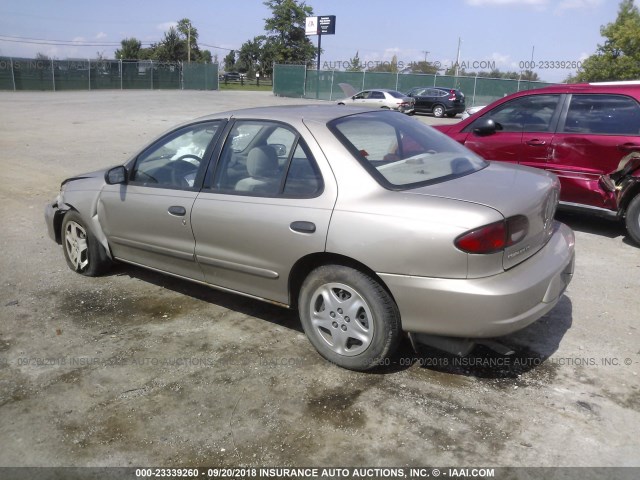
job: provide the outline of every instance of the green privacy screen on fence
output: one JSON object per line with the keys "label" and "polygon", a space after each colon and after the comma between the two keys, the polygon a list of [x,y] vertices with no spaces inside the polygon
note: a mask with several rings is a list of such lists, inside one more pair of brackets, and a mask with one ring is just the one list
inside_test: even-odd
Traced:
{"label": "green privacy screen on fence", "polygon": [[275,65],[273,76],[273,91],[275,95],[291,97],[301,97],[305,96],[305,87],[306,67],[303,65]]}
{"label": "green privacy screen on fence", "polygon": [[55,60],[0,57],[0,90],[48,90],[52,91],[71,90],[122,89],[187,89],[214,90],[218,89],[218,64],[186,64],[174,62],[111,60]]}
{"label": "green privacy screen on fence", "polygon": [[413,74],[370,72],[354,72],[305,70],[305,66],[297,65],[274,65],[274,94],[283,96],[298,97],[335,101],[345,97],[340,84],[349,84],[357,91],[373,88],[385,88],[405,92],[415,87],[435,86],[460,89],[465,93],[468,106],[485,105],[508,94],[523,90],[543,87],[551,84],[543,82],[537,82],[479,77],[453,76],[426,74]]}

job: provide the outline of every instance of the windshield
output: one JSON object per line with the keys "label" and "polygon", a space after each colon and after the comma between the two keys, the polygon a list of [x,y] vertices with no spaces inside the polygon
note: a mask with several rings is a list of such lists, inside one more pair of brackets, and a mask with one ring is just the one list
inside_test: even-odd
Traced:
{"label": "windshield", "polygon": [[447,180],[472,173],[488,166],[487,162],[445,135],[408,116],[393,112],[371,112],[339,118],[329,123],[329,128],[381,185],[391,189],[406,189]]}

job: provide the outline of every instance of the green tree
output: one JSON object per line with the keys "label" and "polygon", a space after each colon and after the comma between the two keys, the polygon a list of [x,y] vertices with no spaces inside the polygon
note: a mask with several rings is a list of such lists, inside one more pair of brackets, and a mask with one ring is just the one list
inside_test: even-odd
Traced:
{"label": "green tree", "polygon": [[385,61],[380,63],[374,67],[367,70],[367,71],[371,72],[375,72],[398,73],[398,63],[397,56],[393,54],[392,60],[389,62]]}
{"label": "green tree", "polygon": [[183,18],[177,22],[176,30],[185,43],[185,48],[191,52],[191,61],[198,61],[200,54],[199,48],[197,42],[198,36],[198,32],[196,28],[192,26],[191,22],[188,18]]}
{"label": "green tree", "polygon": [[170,61],[174,62],[187,60],[187,51],[185,43],[179,34],[176,28],[172,27],[165,34],[162,40],[155,48],[154,56],[156,60],[164,61]]}
{"label": "green tree", "polygon": [[[263,3],[272,11],[272,17],[265,19],[266,39],[263,46],[269,50],[265,54],[265,60],[267,56],[277,63],[291,63],[304,64],[311,66],[317,54],[317,50],[305,34],[305,17],[314,15],[312,7],[296,0],[267,0]],[[265,69],[271,70],[270,66],[264,65]]]}
{"label": "green tree", "polygon": [[121,47],[115,51],[115,57],[118,59],[140,59],[141,43],[137,38],[132,37],[121,40]]}
{"label": "green tree", "polygon": [[272,65],[270,63],[265,65],[265,58],[269,52],[269,48],[266,44],[268,39],[264,36],[257,36],[243,43],[238,53],[238,59],[235,65],[239,72],[246,73],[250,77],[254,76],[256,72],[261,72],[265,70],[265,67]]}
{"label": "green tree", "polygon": [[199,36],[197,28],[192,25],[191,21],[187,18],[183,18],[177,22],[176,30],[180,36],[185,42],[185,48],[187,44],[191,54],[190,58],[192,62],[211,63],[212,59],[211,51],[207,50],[201,50],[198,44],[198,40]]}
{"label": "green tree", "polygon": [[600,34],[606,39],[603,45],[598,45],[596,52],[582,62],[582,70],[578,72],[576,76],[569,79],[580,82],[628,80],[640,78],[640,11],[633,0],[623,0],[620,4],[616,20],[601,27]]}
{"label": "green tree", "polygon": [[155,60],[166,61],[187,61],[190,55],[192,62],[203,62],[208,63],[212,62],[212,53],[208,50],[200,50],[198,43],[198,32],[189,19],[185,18],[177,22],[176,27],[171,27],[164,35],[163,39],[158,44],[153,44],[147,48],[142,48],[141,42],[134,37],[126,38],[121,41],[121,47],[115,51],[116,58],[127,59]]}
{"label": "green tree", "polygon": [[346,70],[346,71],[351,72],[359,72],[363,70],[363,66],[361,61],[359,57],[359,51],[357,51],[354,57],[350,59],[349,63],[350,65]]}
{"label": "green tree", "polygon": [[200,50],[200,55],[197,61],[203,63],[217,63],[217,54],[214,62],[214,60],[210,50]]}
{"label": "green tree", "polygon": [[236,52],[235,50],[231,50],[224,58],[224,68],[226,72],[232,71],[235,69],[236,61]]}
{"label": "green tree", "polygon": [[407,73],[422,74],[436,74],[439,72],[440,68],[435,65],[431,62],[425,61],[419,61],[417,62],[413,62],[409,64]]}
{"label": "green tree", "polygon": [[[525,81],[541,81],[537,73],[530,70],[524,70],[520,72],[510,71],[502,71],[496,68],[490,71],[468,72],[461,68],[458,73],[459,76],[467,76],[474,77],[506,79]],[[455,66],[446,69],[444,75],[448,75],[452,76],[455,75]]]}

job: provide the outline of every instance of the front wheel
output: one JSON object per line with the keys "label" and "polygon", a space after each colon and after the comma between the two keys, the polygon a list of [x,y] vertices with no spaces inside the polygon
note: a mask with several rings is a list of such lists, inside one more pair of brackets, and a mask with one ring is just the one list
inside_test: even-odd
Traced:
{"label": "front wheel", "polygon": [[400,315],[394,300],[378,281],[366,274],[353,268],[337,265],[326,265],[313,270],[304,281],[299,297],[299,313],[304,331],[312,344],[324,358],[344,368],[353,370],[364,371],[387,363],[391,354],[397,349],[401,334]]}
{"label": "front wheel", "polygon": [[625,218],[625,222],[627,230],[632,239],[640,246],[640,192],[632,199],[627,209]]}
{"label": "front wheel", "polygon": [[80,215],[76,211],[71,211],[64,215],[62,226],[62,239],[64,255],[69,268],[76,272],[86,276],[96,276],[102,273],[109,267],[111,262],[104,249],[86,226]]}

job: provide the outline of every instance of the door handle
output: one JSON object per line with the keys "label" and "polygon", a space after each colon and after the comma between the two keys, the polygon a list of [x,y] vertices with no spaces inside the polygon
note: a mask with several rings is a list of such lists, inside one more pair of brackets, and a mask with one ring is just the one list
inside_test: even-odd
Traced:
{"label": "door handle", "polygon": [[629,142],[627,143],[617,145],[617,148],[622,151],[627,152],[636,151],[640,151],[640,145]]}
{"label": "door handle", "polygon": [[305,233],[310,234],[316,232],[316,227],[314,223],[306,221],[295,221],[290,224],[291,230],[301,233]]}
{"label": "door handle", "polygon": [[186,214],[186,210],[184,207],[180,206],[173,206],[169,207],[168,212],[170,215],[177,216],[185,216]]}
{"label": "door handle", "polygon": [[533,139],[526,142],[528,146],[544,146],[546,143],[546,141],[537,139]]}

